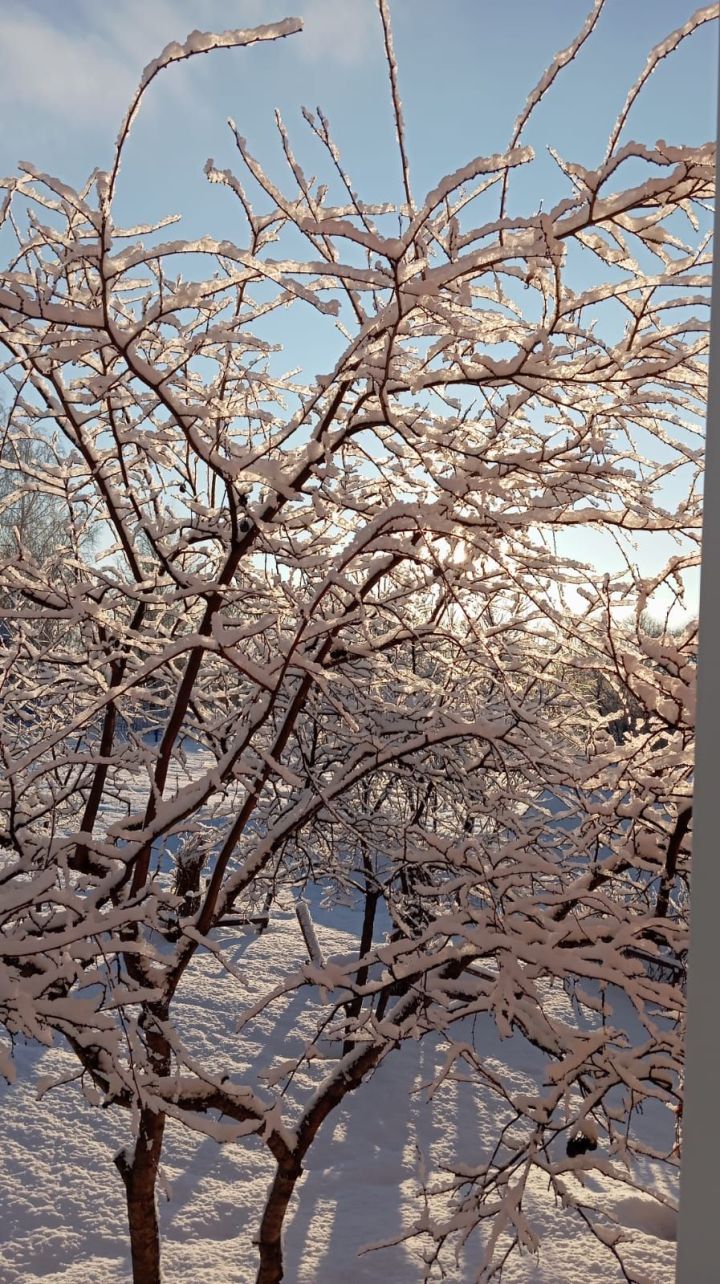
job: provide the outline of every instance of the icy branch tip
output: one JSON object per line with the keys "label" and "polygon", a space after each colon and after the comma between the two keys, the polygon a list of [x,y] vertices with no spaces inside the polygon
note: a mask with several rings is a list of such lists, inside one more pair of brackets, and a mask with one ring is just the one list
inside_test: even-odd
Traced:
{"label": "icy branch tip", "polygon": [[215,49],[237,47],[261,41],[278,39],[300,32],[303,28],[303,19],[290,17],[276,23],[262,25],[252,29],[235,29],[217,33],[195,30],[191,32],[183,43],[175,41],[168,44],[157,58],[147,65],[143,72],[140,84],[141,91],[153,76],[159,71],[173,62],[183,60],[197,54],[206,53]]}

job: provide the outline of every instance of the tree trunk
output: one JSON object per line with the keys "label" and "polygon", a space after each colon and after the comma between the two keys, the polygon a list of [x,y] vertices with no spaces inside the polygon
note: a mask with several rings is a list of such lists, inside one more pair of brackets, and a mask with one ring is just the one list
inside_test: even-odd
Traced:
{"label": "tree trunk", "polygon": [[283,1266],[282,1233],[287,1208],[298,1179],[302,1173],[302,1168],[299,1162],[292,1166],[280,1166],[275,1175],[262,1218],[258,1242],[260,1262],[255,1284],[280,1284],[284,1276]]}
{"label": "tree trunk", "polygon": [[[160,1240],[156,1201],[156,1184],[162,1149],[166,1115],[164,1111],[157,1112],[147,1107],[141,1106],[138,1133],[134,1147],[130,1153],[123,1149],[114,1159],[125,1184],[132,1257],[133,1284],[161,1284]],[[169,1074],[171,1059],[170,1048],[162,1031],[162,1024],[167,1018],[167,1003],[150,1004],[143,1010],[139,1024],[144,1036],[150,1067],[160,1076]]]}
{"label": "tree trunk", "polygon": [[[373,933],[376,910],[380,892],[371,888],[370,877],[366,869],[366,884],[364,912],[359,953],[360,958],[368,954],[372,946]],[[350,1033],[350,1027],[352,1022],[358,1018],[362,1008],[362,995],[355,995],[346,1006],[346,1013],[348,1024],[348,1036]],[[363,966],[358,969],[356,983],[358,987],[362,986],[366,983],[369,970],[367,966]],[[347,1055],[353,1047],[353,1042],[350,1037],[346,1037],[343,1047],[343,1055]]]}
{"label": "tree trunk", "polygon": [[[354,1048],[347,1060],[340,1063],[322,1091],[316,1095],[299,1124],[295,1151],[293,1155],[280,1161],[264,1209],[258,1239],[260,1263],[255,1284],[280,1284],[283,1278],[282,1232],[287,1209],[298,1179],[303,1172],[302,1163],[324,1121],[344,1100],[349,1093],[357,1089],[371,1070],[375,1068],[388,1046],[381,1043],[373,1043],[363,1049]],[[446,964],[441,970],[441,975],[455,979],[461,976],[472,960],[467,958]],[[418,990],[408,1001],[393,1008],[396,1020],[401,1009],[403,1016],[420,1006],[421,996]],[[387,997],[387,990],[381,997]]]}
{"label": "tree trunk", "polygon": [[161,1284],[160,1241],[155,1193],[165,1120],[165,1115],[142,1109],[140,1127],[132,1158],[123,1150],[114,1158],[125,1185],[131,1246],[133,1284]]}

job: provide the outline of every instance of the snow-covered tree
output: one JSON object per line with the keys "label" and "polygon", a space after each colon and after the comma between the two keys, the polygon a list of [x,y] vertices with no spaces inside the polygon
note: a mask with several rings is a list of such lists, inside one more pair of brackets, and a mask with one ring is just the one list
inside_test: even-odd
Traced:
{"label": "snow-covered tree", "polygon": [[[449,1215],[417,1222],[438,1263],[446,1243],[487,1226],[486,1279],[514,1244],[535,1246],[522,1206],[529,1172],[542,1168],[556,1194],[592,1222],[563,1175],[597,1165],[631,1183],[635,1111],[653,1097],[677,1110],[681,1102],[683,992],[692,769],[695,634],[651,636],[641,622],[661,583],[682,595],[682,572],[698,562],[710,256],[706,209],[714,189],[714,148],[625,141],[628,113],[656,64],[717,12],[710,5],[654,51],[620,113],[601,166],[592,170],[557,156],[568,194],[546,212],[510,213],[513,171],[534,161],[522,138],[532,112],[594,30],[603,0],[530,94],[503,154],[474,158],[419,199],[411,187],[388,0],[378,0],[405,194],[400,206],[361,201],[321,113],[305,116],[334,188],[307,179],[278,117],[289,182],[281,191],[233,126],[240,175],[207,162],[206,176],[236,196],[244,239],[163,240],[167,224],[120,229],[112,218],[124,146],[146,90],[169,64],[215,49],[292,36],[299,21],[214,35],[195,32],[146,67],[107,171],[96,171],[80,191],[29,166],[2,183],[17,245],[0,279],[0,333],[9,388],[6,442],[22,465],[18,489],[65,505],[64,544],[45,559],[3,547],[2,768],[0,1017],[9,1036],[66,1040],[102,1105],[128,1110],[134,1139],[116,1158],[126,1188],[135,1281],[160,1280],[155,1190],[167,1118],[229,1143],[258,1133],[277,1166],[258,1236],[260,1282],[282,1279],[282,1225],[307,1153],[325,1119],[407,1038],[445,1039],[448,1077],[462,1064],[507,1110],[495,1154],[452,1185]],[[311,986],[320,1011],[317,1036],[258,1084],[196,1060],[178,1003],[205,949],[233,971],[216,941],[222,921],[268,916],[274,899],[316,884],[365,905],[355,955],[323,960],[304,901],[298,905],[310,961],[245,1008],[240,1033],[272,1015],[274,1000]],[[565,553],[568,533],[591,527],[621,541],[639,530],[674,534],[681,550],[658,576],[604,575]],[[277,352],[261,335],[275,310],[318,316],[341,355],[321,376],[278,372]],[[488,1067],[463,1032],[477,1016],[528,1039],[545,1058],[535,1091],[521,1096]],[[642,712],[619,746],[608,729],[614,713],[587,699],[586,676],[632,698]],[[569,1023],[544,1001],[555,983],[567,987],[578,1019]],[[604,318],[619,305],[628,319],[619,338]],[[682,499],[668,509],[667,481],[682,477]],[[627,1001],[613,1019],[608,990]],[[595,1230],[620,1261],[612,1233]],[[391,925],[378,940],[379,908]]]}

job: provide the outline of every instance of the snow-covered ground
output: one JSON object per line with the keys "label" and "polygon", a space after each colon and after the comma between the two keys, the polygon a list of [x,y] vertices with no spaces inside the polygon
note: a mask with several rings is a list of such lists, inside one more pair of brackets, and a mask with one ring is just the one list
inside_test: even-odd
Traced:
{"label": "snow-covered ground", "polygon": [[[419,1284],[424,1277],[420,1241],[363,1254],[362,1246],[395,1236],[422,1212],[420,1156],[431,1177],[437,1180],[439,1166],[455,1158],[476,1164],[491,1148],[498,1129],[498,1109],[471,1083],[447,1083],[430,1102],[422,1089],[443,1061],[441,1045],[428,1041],[402,1046],[326,1124],[310,1153],[288,1221],[285,1244],[286,1280],[298,1284],[373,1284],[380,1279],[397,1284]],[[123,1189],[111,1157],[130,1136],[125,1115],[101,1110],[84,1100],[78,1081],[54,1089],[38,1101],[37,1087],[50,1076],[76,1073],[77,1063],[60,1049],[19,1048],[17,1084],[0,1088],[0,1284],[127,1284],[130,1278]],[[273,1165],[266,1149],[254,1137],[225,1146],[168,1125],[161,1207],[165,1277],[169,1284],[252,1284],[257,1266],[253,1239]],[[256,1071],[288,1056],[316,1027],[308,990],[288,998],[281,1019],[262,1017],[238,1036],[233,1021],[243,1007],[305,961],[304,943],[292,908],[273,913],[269,929],[259,937],[242,929],[222,933],[222,945],[247,981],[247,989],[228,976],[210,954],[200,954],[183,1000],[187,1043],[211,1063]],[[507,1284],[579,1284],[593,1278],[613,1283],[623,1278],[614,1261],[571,1212],[559,1210],[538,1177],[527,1207],[542,1242],[539,1258],[512,1256],[503,1277]],[[643,1284],[670,1284],[674,1277],[675,1213],[643,1195],[614,1188],[593,1176],[586,1191],[587,1201],[613,1214],[629,1236],[623,1255]],[[519,1092],[534,1068],[533,1050],[512,1040],[502,1042],[488,1025],[474,1039],[495,1069],[501,1063]],[[315,927],[324,956],[348,952],[357,942],[347,931],[349,911],[314,913]],[[471,1284],[477,1252],[471,1244],[459,1265],[447,1259],[448,1280]],[[676,1192],[662,1173],[654,1176],[656,1193],[672,1201]],[[569,1006],[564,992],[556,989],[547,1001]]]}

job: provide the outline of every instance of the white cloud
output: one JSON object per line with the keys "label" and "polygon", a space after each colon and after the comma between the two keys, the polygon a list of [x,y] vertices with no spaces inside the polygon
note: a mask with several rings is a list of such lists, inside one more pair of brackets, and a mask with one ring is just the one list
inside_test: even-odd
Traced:
{"label": "white cloud", "polygon": [[73,121],[120,115],[132,89],[133,69],[95,33],[87,32],[79,37],[57,29],[37,14],[17,8],[10,13],[0,14],[0,41],[3,65],[0,81],[0,103],[15,110],[54,114]]}
{"label": "white cloud", "polygon": [[[48,116],[88,128],[120,121],[145,66],[170,40],[183,39],[193,27],[210,25],[221,15],[218,9],[211,15],[194,0],[124,0],[119,4],[82,0],[67,7],[43,0],[32,7],[19,5],[12,0],[0,0],[0,105],[33,115]],[[220,26],[228,27],[227,9],[224,5]],[[177,69],[171,79],[178,82],[183,75]]]}
{"label": "white cloud", "polygon": [[[41,128],[93,131],[115,130],[125,112],[144,66],[171,40],[182,39],[194,28],[221,30],[233,26],[249,26],[298,13],[304,21],[304,32],[293,40],[293,50],[304,63],[345,67],[361,63],[380,37],[375,0],[274,0],[271,14],[266,0],[133,0],[109,1],[74,0],[72,5],[52,0],[30,0],[20,5],[16,0],[0,0],[0,107],[6,119],[19,115],[31,133]],[[184,66],[161,78],[160,93],[181,97],[186,111],[191,97],[193,113],[202,113],[208,105],[206,76],[192,81]],[[158,90],[154,88],[143,114],[150,108]]]}
{"label": "white cloud", "polygon": [[380,37],[379,21],[374,0],[305,0],[298,13],[304,20],[304,31],[297,41],[298,54],[308,60],[339,64],[347,66],[360,64]]}

